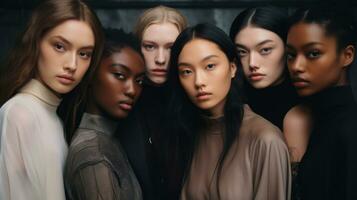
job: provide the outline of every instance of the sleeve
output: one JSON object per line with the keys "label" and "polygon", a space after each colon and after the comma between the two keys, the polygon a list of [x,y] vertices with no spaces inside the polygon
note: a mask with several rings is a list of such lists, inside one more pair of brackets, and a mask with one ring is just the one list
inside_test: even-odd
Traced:
{"label": "sleeve", "polygon": [[119,183],[117,177],[110,167],[104,161],[94,164],[88,165],[75,171],[73,178],[72,176],[70,181],[68,180],[70,186],[69,191],[70,189],[70,195],[69,199],[82,200],[120,200],[120,190]]}
{"label": "sleeve", "polygon": [[36,117],[26,106],[17,105],[6,109],[2,109],[0,113],[0,128],[1,133],[0,156],[0,173],[1,199],[11,199],[16,200],[20,199],[35,200],[41,199],[41,193],[46,186],[44,174],[42,173],[41,162],[41,146],[40,139],[36,136],[40,129],[39,125],[36,122]]}
{"label": "sleeve", "polygon": [[291,193],[291,173],[290,168],[289,153],[285,144],[281,138],[279,137],[277,133],[272,132],[272,133],[263,134],[257,139],[253,145],[253,152],[252,156],[253,162],[252,161],[253,185],[254,189],[253,190],[254,199],[259,200],[259,199],[276,200],[289,200]]}

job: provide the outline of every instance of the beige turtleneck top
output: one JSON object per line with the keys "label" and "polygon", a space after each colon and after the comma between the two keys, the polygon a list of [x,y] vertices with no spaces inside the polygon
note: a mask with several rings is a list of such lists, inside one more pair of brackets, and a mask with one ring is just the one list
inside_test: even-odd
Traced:
{"label": "beige turtleneck top", "polygon": [[[263,118],[251,111],[249,107],[245,105],[244,110],[244,115],[239,135],[232,145],[228,153],[224,162],[220,178],[219,189],[222,200],[283,200],[290,199],[291,175],[290,171],[289,152],[282,138],[282,134],[279,129]],[[223,117],[216,119],[207,119],[205,128],[202,133],[197,147],[194,154],[190,169],[184,184],[181,195],[181,200],[214,200],[218,199],[216,185],[217,173],[214,173],[218,159],[223,147],[223,139],[222,135],[224,128],[224,124]]]}
{"label": "beige turtleneck top", "polygon": [[0,109],[0,200],[64,200],[65,196],[63,180],[63,171],[68,148],[65,141],[62,123],[56,113],[60,100],[53,92],[46,87],[38,80],[32,79],[20,90],[20,92],[6,102]]}

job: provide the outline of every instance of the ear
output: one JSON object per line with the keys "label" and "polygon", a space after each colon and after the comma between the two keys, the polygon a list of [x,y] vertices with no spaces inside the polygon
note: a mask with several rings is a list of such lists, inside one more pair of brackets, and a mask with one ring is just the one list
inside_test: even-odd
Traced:
{"label": "ear", "polygon": [[231,78],[234,78],[237,70],[237,66],[236,66],[235,62],[231,62],[230,64],[231,70]]}
{"label": "ear", "polygon": [[349,45],[344,49],[342,50],[341,55],[341,56],[343,67],[347,67],[348,66],[353,62],[355,53],[355,47],[353,45]]}

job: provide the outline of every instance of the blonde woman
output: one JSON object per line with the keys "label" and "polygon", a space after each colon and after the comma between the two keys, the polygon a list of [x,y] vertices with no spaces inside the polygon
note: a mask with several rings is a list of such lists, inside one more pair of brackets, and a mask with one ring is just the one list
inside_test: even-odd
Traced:
{"label": "blonde woman", "polygon": [[[121,141],[127,153],[133,168],[142,187],[144,199],[156,199],[161,198],[168,199],[164,194],[172,193],[164,189],[168,184],[166,183],[167,171],[163,159],[163,153],[168,151],[163,150],[163,123],[164,119],[163,115],[167,102],[167,87],[166,85],[168,66],[170,55],[171,47],[179,34],[186,26],[186,19],[178,10],[163,6],[158,6],[147,10],[140,16],[135,27],[134,33],[139,37],[141,44],[141,50],[144,56],[146,67],[146,78],[144,82],[143,92],[133,113],[128,119],[128,126],[127,133],[121,133]],[[160,188],[160,195],[158,189],[158,188]]]}

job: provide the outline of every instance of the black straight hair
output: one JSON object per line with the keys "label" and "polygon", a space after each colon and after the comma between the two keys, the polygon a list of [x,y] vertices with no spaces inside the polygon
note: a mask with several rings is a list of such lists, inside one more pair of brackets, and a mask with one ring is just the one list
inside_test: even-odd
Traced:
{"label": "black straight hair", "polygon": [[221,173],[223,162],[233,142],[238,136],[244,112],[242,100],[240,93],[241,83],[242,78],[241,66],[236,53],[235,46],[228,36],[220,29],[210,24],[199,24],[185,29],[178,37],[174,43],[171,50],[168,84],[170,93],[168,113],[167,117],[168,121],[169,131],[172,137],[179,140],[180,150],[183,151],[183,158],[186,164],[186,169],[185,174],[189,173],[192,158],[195,148],[200,137],[198,133],[203,129],[203,121],[202,117],[203,111],[196,107],[190,100],[179,81],[178,66],[178,59],[182,50],[187,43],[195,39],[203,39],[215,43],[226,56],[230,62],[234,62],[237,66],[236,76],[232,79],[232,83],[229,91],[227,95],[226,103],[224,107],[224,121],[225,125],[224,140],[224,145],[218,162],[216,167],[217,177],[217,191],[220,198],[219,185],[219,178]]}
{"label": "black straight hair", "polygon": [[265,7],[261,7],[249,8],[240,13],[234,20],[231,26],[230,31],[230,37],[233,41],[237,34],[243,29],[248,26],[251,26],[265,29],[275,33],[281,38],[284,43],[287,35],[288,25],[288,12],[286,8],[283,8],[271,6],[267,6]]}

